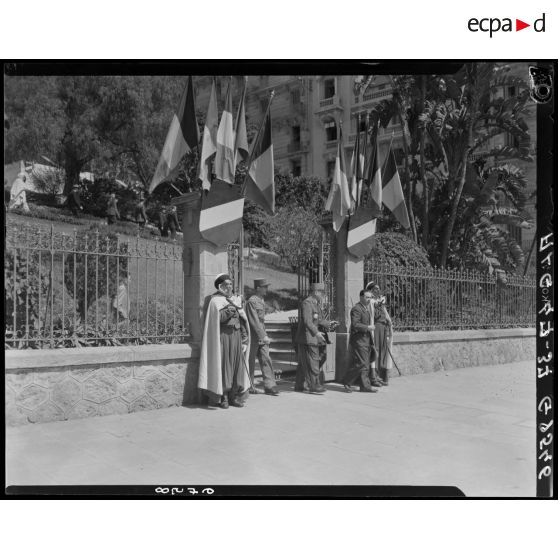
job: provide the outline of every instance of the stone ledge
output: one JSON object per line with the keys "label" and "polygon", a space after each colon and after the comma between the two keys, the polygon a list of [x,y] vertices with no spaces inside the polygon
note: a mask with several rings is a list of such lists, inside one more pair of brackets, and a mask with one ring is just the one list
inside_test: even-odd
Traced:
{"label": "stone ledge", "polygon": [[195,343],[185,344],[144,345],[136,346],[105,347],[29,350],[5,350],[5,371],[44,368],[106,364],[117,363],[127,363],[172,360],[182,360],[195,359],[199,357],[199,344]]}
{"label": "stone ledge", "polygon": [[469,330],[441,331],[415,332],[395,332],[393,342],[395,344],[447,342],[498,339],[535,337],[536,333],[536,328],[514,328],[503,329]]}

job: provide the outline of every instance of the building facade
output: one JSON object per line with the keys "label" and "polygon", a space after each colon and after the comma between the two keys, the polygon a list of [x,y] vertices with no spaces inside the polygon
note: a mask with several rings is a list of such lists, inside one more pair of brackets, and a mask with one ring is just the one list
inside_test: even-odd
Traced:
{"label": "building facade", "polygon": [[[246,113],[249,140],[255,134],[267,107],[270,91],[274,90],[274,98],[271,107],[275,164],[277,171],[297,175],[312,175],[326,180],[331,178],[334,169],[338,138],[341,128],[347,164],[349,163],[357,131],[357,114],[366,115],[382,100],[390,100],[392,93],[392,81],[390,76],[374,75],[365,88],[355,86],[364,76],[343,75],[305,76],[269,76],[249,76],[247,84]],[[380,128],[378,137],[381,160],[385,157],[391,142],[398,164],[402,164],[403,154],[402,131],[398,121],[392,120],[386,128]],[[498,163],[515,165],[524,169],[530,194],[536,193],[536,163],[500,157]],[[503,133],[491,138],[481,151],[472,155],[471,160],[483,157],[493,149],[505,146],[520,147],[510,134]],[[196,84],[197,107],[205,115],[208,105],[212,77],[197,77]],[[527,229],[512,227],[510,231],[523,248],[528,250],[535,235],[535,228]],[[534,158],[536,151],[536,116],[534,103],[530,103],[527,123],[531,136],[529,148]],[[231,81],[235,111],[245,82],[243,76],[234,76]],[[229,78],[218,77],[216,81],[218,103],[220,110],[224,103]],[[511,74],[527,80],[528,63],[511,64]],[[505,97],[516,95],[516,85],[498,89],[494,94]],[[536,216],[534,196],[527,204],[527,212],[534,222]],[[361,122],[361,130],[365,125],[364,116]],[[495,162],[493,158],[488,163]]]}

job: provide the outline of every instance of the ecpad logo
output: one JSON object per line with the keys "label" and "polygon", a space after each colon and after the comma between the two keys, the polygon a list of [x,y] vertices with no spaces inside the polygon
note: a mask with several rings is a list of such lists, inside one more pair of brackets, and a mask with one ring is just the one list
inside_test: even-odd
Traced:
{"label": "ecpad logo", "polygon": [[[514,31],[512,22],[512,18],[480,18],[482,19],[472,18],[468,20],[468,29],[472,32],[488,32],[491,39],[493,34],[500,31],[505,32],[510,32]],[[535,32],[545,32],[545,13],[543,13],[541,17],[535,20],[533,24],[533,28]],[[515,21],[515,31],[520,31],[532,25],[516,18]]]}

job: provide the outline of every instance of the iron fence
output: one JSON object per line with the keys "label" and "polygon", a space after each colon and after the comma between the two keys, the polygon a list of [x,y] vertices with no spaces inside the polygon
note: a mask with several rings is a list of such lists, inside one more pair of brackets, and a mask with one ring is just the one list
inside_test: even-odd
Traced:
{"label": "iron fence", "polygon": [[122,236],[115,234],[102,235],[97,231],[76,231],[72,235],[56,231],[52,225],[49,232],[35,226],[11,227],[6,233],[5,256],[5,348],[47,348],[110,345],[184,342],[188,335],[184,322],[183,297],[182,247],[171,243]]}
{"label": "iron fence", "polygon": [[386,304],[396,330],[439,330],[532,327],[535,325],[535,279],[531,277],[508,275],[504,277],[470,270],[460,270],[414,267],[398,267],[387,265],[378,265],[371,261],[365,261],[364,274],[364,284],[373,281],[379,285],[382,293],[386,296]]}

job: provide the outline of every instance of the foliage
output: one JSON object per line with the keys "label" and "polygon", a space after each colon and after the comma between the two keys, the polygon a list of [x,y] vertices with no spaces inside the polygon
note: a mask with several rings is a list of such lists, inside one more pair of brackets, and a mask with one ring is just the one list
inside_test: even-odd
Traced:
{"label": "foliage", "polygon": [[32,180],[39,192],[41,192],[47,195],[47,200],[52,203],[56,201],[56,197],[62,191],[65,180],[65,174],[63,169],[57,168],[49,168],[40,170],[34,169],[32,172]]}
{"label": "foliage", "polygon": [[32,203],[28,204],[30,211],[29,213],[25,213],[21,208],[10,210],[10,212],[19,215],[23,215],[34,218],[71,224],[82,225],[84,224],[84,220],[73,215],[69,209],[65,208],[52,207],[41,205],[36,205]]}
{"label": "foliage", "polygon": [[390,265],[408,267],[430,267],[428,256],[425,250],[410,238],[400,233],[388,232],[390,233],[377,233],[373,238],[374,245],[367,258],[371,261],[374,266],[379,265]]}
{"label": "foliage", "polygon": [[[39,269],[39,252],[30,251],[17,253],[12,249],[6,249],[4,256],[5,268],[5,319],[6,327],[12,328],[15,322],[15,329],[21,331],[27,323],[29,335],[39,330],[41,326],[41,313],[40,298],[47,296],[48,275],[44,268]],[[31,276],[36,280],[30,280]]]}
{"label": "foliage", "polygon": [[[531,161],[529,130],[524,118],[527,113],[528,87],[521,79],[511,75],[508,65],[491,63],[467,63],[456,75],[400,76],[393,78],[394,91],[391,99],[381,101],[376,107],[372,120],[380,126],[387,126],[393,117],[402,124],[405,169],[403,179],[413,235],[428,252],[431,262],[444,266],[479,260],[475,255],[462,253],[460,239],[462,230],[473,227],[478,220],[475,212],[468,212],[470,179],[476,180],[471,159],[473,155],[486,151],[492,167],[500,167],[499,158],[510,158]],[[510,145],[493,149],[487,148],[490,139],[506,132],[512,140]],[[516,94],[503,96],[502,92],[510,87],[515,87]]]}
{"label": "foliage", "polygon": [[264,233],[268,244],[272,250],[281,256],[294,270],[308,262],[314,255],[321,239],[321,228],[315,213],[297,206],[288,206],[280,209],[265,225]]}
{"label": "foliage", "polygon": [[[68,292],[75,300],[78,313],[83,322],[88,309],[96,300],[99,295],[109,293],[111,297],[116,294],[119,281],[128,276],[128,246],[126,242],[120,242],[114,233],[104,236],[100,236],[89,234],[85,231],[79,231],[77,235],[73,254],[65,258],[64,271],[64,283]],[[91,256],[90,252],[99,253],[99,256]]]}

